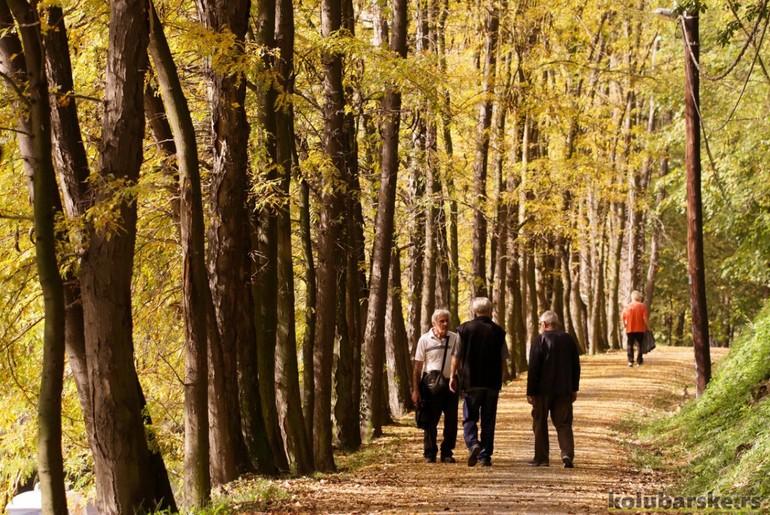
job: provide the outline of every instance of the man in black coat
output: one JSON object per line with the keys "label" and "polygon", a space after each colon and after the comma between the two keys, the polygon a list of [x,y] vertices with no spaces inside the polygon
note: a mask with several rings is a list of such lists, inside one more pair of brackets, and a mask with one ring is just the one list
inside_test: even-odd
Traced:
{"label": "man in black coat", "polygon": [[536,337],[531,346],[530,351],[527,386],[527,402],[532,405],[533,429],[535,437],[535,456],[528,464],[535,466],[549,466],[549,450],[548,417],[549,413],[556,429],[563,464],[565,468],[572,468],[574,457],[573,416],[573,406],[579,388],[580,368],[578,347],[571,335],[561,330],[558,315],[552,311],[545,311],[540,318],[541,334]]}
{"label": "man in black coat", "polygon": [[[460,338],[460,345],[454,349],[452,360],[450,388],[453,392],[461,389],[463,397],[463,428],[464,440],[469,451],[468,466],[474,466],[479,463],[483,466],[491,466],[491,457],[493,453],[497,406],[506,361],[509,357],[504,330],[491,320],[492,303],[485,297],[476,297],[470,305],[474,318],[460,325],[456,331]],[[480,439],[478,425],[481,426]]]}

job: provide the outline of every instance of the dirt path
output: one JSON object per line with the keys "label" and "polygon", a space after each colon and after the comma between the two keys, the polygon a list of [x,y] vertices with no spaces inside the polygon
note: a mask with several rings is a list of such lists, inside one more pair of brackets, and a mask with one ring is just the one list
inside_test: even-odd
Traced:
{"label": "dirt path", "polygon": [[[384,437],[365,448],[364,453],[378,457],[377,463],[358,470],[355,474],[343,471],[347,463],[356,457],[339,457],[341,472],[325,476],[321,479],[303,478],[275,482],[291,495],[270,504],[270,511],[285,511],[336,513],[396,512],[527,513],[607,513],[609,493],[633,495],[637,492],[653,495],[665,486],[651,473],[634,470],[622,441],[631,436],[619,433],[623,418],[648,414],[666,405],[672,405],[693,392],[693,352],[691,348],[658,348],[646,357],[645,366],[628,368],[624,352],[582,358],[581,389],[575,407],[575,431],[576,453],[574,470],[561,468],[554,429],[551,425],[551,467],[531,467],[526,464],[533,451],[530,409],[525,398],[525,379],[519,379],[505,386],[500,397],[493,467],[467,467],[461,427],[458,434],[457,464],[426,464],[422,462],[422,431],[410,425],[387,426]],[[712,360],[725,355],[722,349],[714,349]]]}

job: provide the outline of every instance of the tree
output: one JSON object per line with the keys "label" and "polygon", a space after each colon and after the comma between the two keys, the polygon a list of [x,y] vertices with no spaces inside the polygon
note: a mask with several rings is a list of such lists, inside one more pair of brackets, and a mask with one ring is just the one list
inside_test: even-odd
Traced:
{"label": "tree", "polygon": [[205,233],[202,202],[202,192],[195,132],[187,101],[183,92],[175,64],[154,5],[149,2],[150,38],[149,49],[158,78],[159,85],[169,114],[168,118],[173,134],[179,173],[180,209],[180,237],[182,244],[183,260],[184,304],[186,332],[185,385],[185,466],[184,483],[185,501],[188,506],[200,507],[209,501],[211,486],[208,429],[209,425],[207,400],[208,382],[208,324],[216,322],[207,318],[212,300],[208,282],[205,259]]}
{"label": "tree", "polygon": [[[384,118],[381,161],[380,184],[377,214],[375,222],[375,238],[372,262],[369,299],[363,348],[365,366],[362,383],[362,434],[365,440],[379,436],[382,430],[382,393],[384,354],[384,315],[387,302],[388,275],[392,248],[396,185],[398,173],[398,139],[400,123],[401,93],[391,85],[386,91],[382,107]],[[407,49],[406,34],[406,0],[397,0],[393,6],[393,25],[390,50],[402,58],[406,58]]]}
{"label": "tree", "polygon": [[[210,103],[212,135],[213,165],[209,194],[212,213],[208,234],[208,268],[219,334],[218,347],[213,341],[210,350],[210,378],[209,401],[213,423],[210,434],[211,446],[212,479],[215,485],[230,481],[252,468],[242,430],[241,395],[254,395],[253,370],[243,373],[238,367],[253,362],[256,349],[251,291],[244,282],[250,275],[249,217],[247,213],[248,171],[247,155],[249,128],[245,111],[245,81],[238,69],[210,65]],[[234,63],[243,54],[249,7],[249,1],[225,2],[221,0],[202,0],[197,6],[206,27],[215,33],[233,36],[232,47],[226,49]],[[259,409],[253,400],[244,404],[252,409]],[[242,381],[253,386],[241,388]]]}
{"label": "tree", "polygon": [[96,445],[91,448],[94,456],[99,510],[103,512],[122,513],[165,506],[174,499],[157,497],[141,412],[143,401],[133,360],[131,297],[131,282],[136,223],[136,206],[129,188],[136,184],[142,160],[142,145],[144,130],[143,100],[144,78],[147,62],[148,27],[146,21],[146,5],[143,1],[111,4],[110,39],[108,51],[102,141],[98,167],[99,180],[91,184],[95,206],[104,210],[99,224],[90,225],[80,272],[89,379]]}
{"label": "tree", "polygon": [[[340,190],[343,183],[341,173],[345,166],[343,123],[345,105],[342,78],[342,57],[338,51],[329,48],[322,56],[324,72],[323,83],[324,104],[323,109],[324,125],[323,144],[328,160],[324,172],[327,185],[321,195],[322,207],[318,236],[317,297],[317,319],[313,366],[316,389],[314,415],[314,436],[313,445],[315,468],[321,471],[332,471],[336,469],[332,451],[331,393],[332,363],[336,322],[338,269],[337,247],[340,233],[339,218],[343,208]],[[321,25],[322,36],[330,41],[337,37],[342,24],[341,4],[332,0],[322,0]]]}
{"label": "tree", "polygon": [[475,211],[473,225],[473,232],[474,236],[472,258],[473,280],[471,293],[473,297],[488,296],[488,289],[486,275],[486,253],[488,224],[483,208],[486,199],[487,175],[489,152],[490,131],[494,96],[496,85],[497,45],[499,33],[500,10],[505,10],[505,1],[499,7],[496,2],[490,7],[486,20],[484,33],[485,39],[484,54],[485,58],[483,70],[482,83],[483,98],[479,106],[476,138],[476,149],[474,161],[474,194],[479,200],[479,206]]}
{"label": "tree", "polygon": [[5,0],[0,3],[0,23],[4,28],[13,26],[8,6],[16,19],[23,44],[24,54],[17,59],[6,51],[8,40],[2,47],[4,58],[27,77],[27,96],[23,99],[29,112],[20,124],[26,131],[18,134],[23,147],[31,152],[22,156],[33,180],[32,194],[34,217],[36,260],[39,279],[44,299],[45,322],[43,345],[44,349],[38,411],[38,472],[40,479],[44,513],[65,513],[67,505],[64,484],[64,473],[61,443],[61,398],[63,386],[65,344],[65,303],[64,290],[56,253],[55,218],[61,215],[62,207],[58,194],[52,157],[48,89],[40,25],[36,12],[25,0],[11,0],[7,4]]}

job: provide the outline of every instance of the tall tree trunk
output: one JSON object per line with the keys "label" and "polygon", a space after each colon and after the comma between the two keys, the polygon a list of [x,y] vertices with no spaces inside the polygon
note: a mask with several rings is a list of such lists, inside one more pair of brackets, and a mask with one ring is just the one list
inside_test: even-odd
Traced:
{"label": "tall tree trunk", "polygon": [[421,333],[427,331],[431,326],[431,317],[436,307],[436,302],[438,250],[436,245],[437,237],[438,212],[437,197],[440,192],[440,184],[437,179],[437,171],[434,167],[432,161],[428,156],[436,151],[428,143],[426,137],[426,148],[425,157],[423,162],[426,179],[425,228],[423,272],[422,284]]}
{"label": "tall tree trunk", "polygon": [[[392,246],[396,187],[398,168],[398,137],[400,124],[401,92],[389,85],[382,106],[385,119],[383,128],[380,185],[377,214],[375,224],[375,236],[369,300],[363,349],[364,363],[364,371],[362,379],[362,436],[367,440],[380,435],[382,430],[382,415],[383,397],[381,387],[383,380],[384,350],[384,321],[387,297],[388,276]],[[405,0],[397,0],[393,6],[393,27],[390,48],[404,60],[407,52],[407,8]]]}
{"label": "tall tree trunk", "polygon": [[[31,140],[22,146],[32,151],[23,155],[25,169],[32,173],[33,183],[32,194],[34,219],[36,262],[44,305],[43,359],[41,371],[38,411],[38,450],[37,465],[42,497],[42,509],[44,513],[66,513],[67,505],[65,492],[63,459],[61,443],[62,432],[61,423],[65,344],[65,300],[63,283],[60,275],[56,253],[55,217],[62,212],[52,157],[48,88],[39,19],[35,10],[24,0],[7,0],[18,24],[23,47],[27,91],[28,119],[22,122],[30,132],[20,133],[19,137]],[[0,28],[4,30],[13,25],[8,12],[8,5],[2,0],[0,4]],[[4,60],[13,61],[13,56],[4,56]]]}
{"label": "tall tree trunk", "polygon": [[488,296],[486,273],[487,219],[483,209],[486,203],[487,170],[489,150],[489,135],[492,118],[492,109],[496,78],[497,47],[499,24],[499,7],[495,2],[489,9],[485,25],[485,61],[482,82],[483,100],[479,107],[476,135],[476,146],[474,164],[474,195],[478,206],[475,210],[473,224],[472,267],[472,276],[471,293],[473,297]]}
{"label": "tall tree trunk", "polygon": [[[261,408],[274,465],[279,470],[288,470],[289,466],[276,399],[276,350],[278,345],[279,323],[279,302],[286,300],[279,298],[279,247],[279,226],[280,208],[276,206],[286,201],[280,188],[271,195],[281,196],[277,200],[268,195],[267,201],[254,207],[253,211],[258,213],[258,235],[254,241],[258,241],[259,257],[256,269],[258,284],[254,287],[257,333],[257,362]],[[278,111],[275,107],[279,92],[274,82],[270,81],[257,98],[260,123],[264,132],[264,145],[267,153],[266,182],[274,184],[284,180],[278,176]],[[256,22],[257,28],[256,35],[257,43],[274,51],[262,52],[261,61],[265,74],[276,73],[276,0],[263,0],[257,3]],[[280,308],[281,314],[288,316],[286,307]],[[288,327],[284,327],[284,335],[288,336]]]}
{"label": "tall tree trunk", "polygon": [[623,235],[625,231],[626,217],[626,207],[619,203],[615,203],[612,210],[613,212],[612,219],[615,225],[615,232],[609,239],[609,252],[608,267],[610,272],[608,301],[606,308],[608,323],[608,346],[612,349],[621,349],[620,305],[629,299],[625,298],[631,294],[628,290],[623,296],[624,301],[620,300],[622,245]]}
{"label": "tall tree trunk", "polygon": [[313,413],[315,400],[315,385],[313,361],[316,321],[315,314],[317,307],[316,270],[312,247],[312,238],[310,226],[310,210],[309,187],[304,177],[300,181],[299,187],[300,195],[300,230],[305,267],[306,298],[305,309],[305,332],[302,345],[303,369],[303,412],[305,421],[306,437],[312,453],[313,451],[314,417]]}
{"label": "tall tree trunk", "polygon": [[[660,251],[660,237],[662,230],[661,223],[657,218],[653,216],[652,221],[652,233],[650,247],[650,254],[644,294],[645,304],[649,314],[651,313],[655,287],[655,281],[659,259]],[[669,173],[668,162],[668,157],[663,157],[660,163],[660,178],[664,177]],[[655,205],[661,205],[666,195],[665,189],[660,188],[656,194]]]}
{"label": "tall tree trunk", "polygon": [[207,307],[211,302],[205,259],[205,233],[202,202],[202,195],[195,129],[171,53],[153,3],[149,3],[150,39],[149,47],[174,138],[179,175],[180,209],[180,238],[182,243],[185,332],[185,434],[184,497],[186,506],[201,507],[210,499],[211,482],[209,466],[208,414],[207,397],[208,382],[207,357]]}
{"label": "tall tree trunk", "polygon": [[[365,256],[363,248],[363,222],[360,203],[360,186],[358,182],[358,150],[356,134],[356,123],[353,111],[348,109],[343,118],[342,150],[344,157],[344,167],[341,171],[345,183],[343,221],[340,236],[340,244],[345,250],[339,273],[337,328],[339,349],[335,375],[336,404],[334,408],[340,445],[347,450],[355,450],[361,446],[360,426],[360,347],[363,336],[360,304],[361,282],[366,280],[358,272],[365,269]],[[355,35],[354,10],[352,0],[342,0],[342,29],[351,36]],[[345,88],[345,105],[356,104],[356,93],[348,83]]]}
{"label": "tall tree trunk", "polygon": [[[251,276],[249,219],[247,210],[248,170],[247,155],[249,128],[245,112],[245,82],[239,74],[217,71],[209,66],[213,164],[210,187],[211,223],[208,233],[208,267],[221,348],[212,350],[223,358],[222,368],[215,368],[209,373],[221,377],[213,382],[209,401],[224,400],[210,407],[212,418],[219,423],[212,426],[211,452],[212,478],[214,484],[226,483],[252,468],[242,429],[241,401],[254,409],[254,364],[256,360],[256,339],[253,317],[254,312],[252,294],[248,280]],[[248,19],[249,1],[199,0],[198,7],[206,27],[217,33],[226,30],[234,36],[233,54],[242,54]],[[247,414],[247,423],[257,415]],[[211,362],[212,369],[220,364]],[[239,364],[249,365],[241,370]]]}
{"label": "tall tree trunk", "polygon": [[503,64],[503,80],[504,88],[500,96],[495,99],[496,108],[494,120],[495,174],[495,203],[497,208],[493,241],[493,253],[492,296],[493,307],[496,322],[505,327],[506,317],[507,277],[508,269],[507,262],[509,258],[508,249],[509,228],[511,220],[510,202],[506,195],[507,183],[504,170],[506,117],[508,108],[507,101],[510,92],[511,78],[511,53],[506,53]]}
{"label": "tall tree trunk", "polygon": [[[581,352],[586,354],[588,347],[587,310],[581,293],[583,280],[582,273],[582,263],[579,245],[573,245],[570,254],[569,265],[572,281],[570,290],[571,292],[570,308],[577,342]],[[578,228],[578,235],[584,227],[583,212],[585,202],[582,202],[579,207],[574,225]]]}
{"label": "tall tree trunk", "polygon": [[[424,174],[415,157],[409,179],[409,195],[414,214],[411,223],[409,234],[407,282],[409,286],[407,298],[407,328],[410,352],[413,357],[417,343],[422,333],[423,322],[422,313],[422,299],[424,276],[426,210],[419,208],[425,195],[426,184]],[[423,126],[418,124],[418,128]]]}
{"label": "tall tree trunk", "polygon": [[[63,195],[65,212],[69,218],[76,218],[82,215],[87,207],[85,196],[87,190],[86,183],[89,173],[89,167],[79,122],[76,102],[65,101],[74,91],[66,25],[61,7],[49,6],[47,13],[47,23],[50,28],[44,35],[46,66],[49,85],[55,85],[57,94],[49,97],[51,108],[52,151]],[[65,342],[68,362],[75,381],[90,445],[95,445],[92,440],[94,433],[92,408],[89,402],[91,386],[89,380],[85,346],[84,322],[79,279],[71,270],[65,276]],[[10,34],[0,39],[6,39]]]}
{"label": "tall tree trunk", "polygon": [[124,2],[111,4],[110,39],[107,61],[105,111],[98,173],[104,180],[95,187],[93,198],[97,203],[114,202],[116,209],[113,214],[121,223],[121,231],[115,232],[108,228],[92,228],[81,270],[81,282],[88,368],[92,389],[91,396],[97,445],[93,447],[99,511],[106,513],[127,513],[164,506],[169,500],[155,499],[148,447],[143,426],[141,392],[134,364],[132,330],[131,282],[136,231],[136,203],[130,198],[115,203],[116,191],[110,181],[118,180],[130,185],[137,182],[142,161],[142,145],[144,133],[143,97],[145,69],[147,62],[148,29],[144,2]]}
{"label": "tall tree trunk", "polygon": [[[340,216],[343,210],[342,200],[336,188],[330,188],[322,193],[322,206],[318,242],[318,300],[316,341],[314,347],[314,372],[316,384],[314,415],[315,429],[313,447],[316,470],[334,472],[335,466],[332,451],[331,395],[332,391],[332,372],[337,303],[338,287],[338,257],[337,252],[340,230]],[[330,159],[327,181],[343,183],[345,166],[344,117],[345,105],[343,85],[342,55],[336,52],[327,52],[322,57],[324,72],[324,142],[326,154]],[[323,0],[321,7],[321,21],[322,37],[332,41],[342,26],[341,1]]]}
{"label": "tall tree trunk", "polygon": [[351,338],[356,335],[349,325],[348,315],[350,311],[348,308],[347,281],[349,277],[346,267],[339,271],[337,318],[337,354],[334,385],[336,396],[334,411],[340,447],[347,451],[351,451],[360,447],[360,422],[358,414],[354,409],[352,392],[354,375],[354,345]]}
{"label": "tall tree trunk", "polygon": [[[292,231],[290,211],[290,186],[291,182],[294,144],[294,120],[293,107],[289,105],[282,108],[276,107],[276,162],[280,180],[280,201],[277,214],[278,250],[278,319],[276,369],[275,373],[276,399],[281,415],[287,451],[296,474],[306,474],[313,470],[313,460],[306,434],[301,402],[295,326],[294,279],[292,252]],[[276,11],[275,29],[276,33],[276,45],[280,52],[280,57],[276,63],[278,83],[282,88],[281,93],[293,96],[294,90],[294,21],[292,0],[279,0]]]}
{"label": "tall tree trunk", "polygon": [[402,313],[401,292],[401,276],[400,253],[394,248],[391,260],[389,279],[389,294],[387,304],[385,325],[386,353],[389,410],[397,417],[403,417],[412,407],[410,381],[412,368],[405,326]]}

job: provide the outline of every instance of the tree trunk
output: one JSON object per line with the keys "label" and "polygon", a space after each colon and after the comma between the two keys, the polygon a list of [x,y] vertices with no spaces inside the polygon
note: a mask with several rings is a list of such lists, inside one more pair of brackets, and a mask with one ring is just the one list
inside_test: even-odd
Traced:
{"label": "tree trunk", "polygon": [[407,327],[410,352],[413,357],[417,343],[422,333],[422,299],[424,275],[426,220],[426,210],[419,208],[425,195],[426,185],[424,175],[415,158],[409,180],[409,190],[411,203],[414,213],[409,233],[408,262],[407,279],[409,287],[407,298]]}
{"label": "tree trunk", "polygon": [[[49,95],[53,154],[64,199],[64,207],[68,217],[73,219],[82,215],[88,204],[85,195],[87,190],[86,183],[89,173],[89,167],[79,122],[76,102],[65,101],[73,92],[73,84],[67,32],[61,7],[49,6],[47,24],[52,29],[46,31],[44,37],[47,76],[50,85],[56,85],[57,95]],[[92,409],[89,400],[90,385],[87,368],[83,314],[79,279],[75,275],[75,271],[69,271],[65,276],[65,303],[66,307],[65,340],[67,359],[74,378],[90,444],[94,434]]]}
{"label": "tree trunk", "polygon": [[[271,191],[267,201],[254,206],[253,211],[258,213],[258,240],[259,255],[256,271],[258,282],[254,289],[257,329],[257,362],[261,408],[274,467],[280,470],[288,470],[289,466],[276,399],[276,350],[278,345],[279,323],[279,303],[286,300],[278,298],[279,284],[279,238],[279,204],[285,202],[282,191]],[[279,93],[273,81],[257,96],[259,120],[264,132],[264,144],[267,155],[266,170],[266,182],[274,184],[280,181],[278,169],[278,111],[275,106]],[[257,43],[274,51],[260,53],[264,73],[276,73],[276,0],[264,0],[257,3],[256,22],[257,28],[256,35]],[[287,310],[283,307],[280,312],[286,316]],[[288,327],[284,327],[284,335],[288,336]],[[281,195],[277,200],[272,195]]]}
{"label": "tree trunk", "polygon": [[[45,72],[45,61],[40,30],[40,22],[35,11],[25,0],[7,0],[18,24],[24,52],[23,63],[26,67],[26,73],[28,118],[21,122],[29,132],[20,133],[19,138],[30,139],[24,146],[32,152],[23,154],[24,166],[33,176],[32,196],[34,219],[36,262],[43,298],[44,310],[43,359],[41,371],[38,411],[38,447],[37,465],[44,513],[66,513],[67,505],[65,492],[63,459],[61,442],[62,432],[61,423],[65,344],[65,304],[64,289],[58,266],[56,251],[55,218],[63,210],[59,199],[52,156],[47,78]],[[0,28],[5,29],[13,25],[6,3],[2,0],[0,4]],[[12,54],[3,56],[10,64],[14,60]],[[20,58],[17,62],[20,69],[22,65]],[[7,48],[3,41],[3,51]]]}
{"label": "tree trunk", "polygon": [[[213,166],[210,185],[211,224],[208,233],[208,267],[219,335],[220,348],[213,351],[223,359],[222,363],[212,362],[210,374],[221,376],[213,381],[209,400],[223,400],[212,405],[210,416],[218,423],[212,426],[211,452],[212,480],[215,485],[230,481],[252,468],[242,429],[241,401],[255,409],[253,365],[257,363],[253,300],[249,282],[251,276],[249,219],[247,210],[248,168],[247,155],[249,128],[245,112],[245,80],[237,74],[213,70],[209,63],[211,123],[213,138]],[[241,54],[248,24],[249,1],[200,0],[197,4],[206,28],[218,33],[226,30],[234,36],[234,53]],[[247,425],[257,415],[246,413]]]}
{"label": "tree trunk", "polygon": [[354,371],[354,345],[352,337],[357,336],[354,329],[350,327],[348,316],[350,312],[348,305],[347,282],[349,275],[346,267],[339,272],[337,317],[337,356],[334,386],[335,384],[336,402],[334,408],[339,443],[341,448],[347,451],[351,451],[360,447],[360,421],[354,405],[353,389]]}
{"label": "tree trunk", "polygon": [[421,334],[431,328],[431,317],[436,307],[437,271],[437,253],[436,238],[438,219],[438,208],[435,200],[440,190],[440,184],[437,180],[437,171],[434,167],[432,161],[428,156],[435,151],[435,143],[432,150],[426,137],[425,155],[423,162],[426,186],[425,223],[424,255],[422,276],[421,313]]}
{"label": "tree trunk", "polygon": [[185,437],[184,490],[185,504],[190,507],[203,507],[210,498],[211,482],[209,466],[208,413],[207,400],[208,379],[207,360],[207,307],[211,302],[205,259],[205,232],[203,216],[202,195],[195,130],[186,99],[159,19],[153,4],[149,2],[150,38],[149,47],[174,138],[179,172],[180,212],[180,238],[182,243],[185,332]]}
{"label": "tree trunk", "polygon": [[[342,200],[336,188],[330,188],[321,194],[323,207],[320,218],[318,244],[318,300],[316,341],[314,347],[314,372],[316,384],[314,415],[315,430],[313,445],[315,468],[320,471],[335,471],[335,465],[332,452],[331,398],[332,388],[332,372],[337,303],[338,287],[338,248],[340,229],[340,217],[343,210]],[[344,117],[345,105],[343,85],[342,55],[336,52],[327,52],[322,57],[324,72],[324,144],[326,153],[330,160],[327,180],[342,183],[345,166]],[[342,22],[341,2],[323,0],[321,7],[321,21],[322,37],[331,41],[340,29]]]}
{"label": "tree trunk", "polygon": [[402,313],[401,292],[401,275],[400,254],[395,248],[392,257],[389,278],[389,295],[387,305],[385,325],[386,329],[386,357],[389,407],[394,416],[399,418],[403,416],[412,408],[410,379],[412,370],[406,331]]}
{"label": "tree trunk", "polygon": [[[276,369],[275,373],[276,399],[282,418],[282,427],[288,454],[296,474],[307,474],[313,470],[313,460],[306,434],[301,402],[295,326],[294,279],[292,252],[292,230],[290,212],[290,186],[291,182],[294,144],[294,115],[292,105],[281,108],[276,107],[276,164],[280,179],[280,201],[277,214],[278,250],[278,320]],[[276,12],[276,45],[280,52],[280,57],[276,62],[278,84],[282,87],[281,94],[294,95],[294,69],[293,65],[294,45],[294,24],[292,0],[279,0]]]}
{"label": "tree trunk", "polygon": [[93,448],[99,511],[105,513],[129,513],[163,506],[169,501],[155,498],[147,443],[141,414],[142,406],[133,356],[131,286],[136,228],[136,203],[130,198],[115,203],[115,190],[108,184],[116,179],[130,185],[137,182],[142,161],[142,145],[144,133],[143,90],[147,55],[148,31],[144,1],[111,4],[110,38],[105,89],[106,94],[99,173],[103,180],[93,191],[95,202],[114,202],[116,207],[112,214],[120,223],[121,230],[116,232],[108,228],[92,228],[81,270],[81,282],[88,368],[92,389],[91,396],[97,445]]}
{"label": "tree trunk", "polygon": [[313,452],[314,417],[315,387],[313,360],[316,325],[315,313],[317,308],[316,270],[312,247],[312,239],[310,225],[310,210],[309,187],[307,182],[303,177],[299,184],[300,196],[300,230],[305,267],[306,298],[305,309],[305,332],[302,345],[303,369],[303,410],[306,432],[306,437],[311,452]]}
{"label": "tree trunk", "polygon": [[474,210],[472,257],[472,276],[471,293],[472,297],[488,296],[486,272],[487,220],[483,209],[486,204],[486,193],[487,169],[489,150],[489,131],[492,119],[493,96],[495,91],[497,46],[499,23],[499,6],[495,3],[490,7],[485,26],[485,63],[483,72],[482,87],[484,99],[480,105],[477,119],[476,144],[474,167],[473,193],[478,207]]}
{"label": "tree trunk", "polygon": [[[608,323],[608,331],[607,338],[611,349],[622,349],[621,334],[620,307],[622,302],[620,298],[622,247],[623,236],[626,222],[626,210],[623,205],[618,203],[614,205],[613,214],[613,220],[617,226],[615,227],[616,233],[609,238],[609,263],[610,273],[608,302],[606,307]],[[623,296],[624,301],[631,294],[628,290]]]}
{"label": "tree trunk", "polygon": [[[656,217],[652,217],[652,233],[650,247],[650,253],[644,295],[645,303],[648,313],[652,313],[652,305],[654,296],[655,282],[660,252],[660,237],[662,229],[660,221]],[[669,173],[668,160],[665,156],[660,163],[660,178],[664,177]],[[661,205],[666,195],[665,189],[660,188],[657,193],[655,201],[655,205]]]}
{"label": "tree trunk", "polygon": [[[382,429],[381,409],[383,402],[381,386],[383,382],[384,340],[384,320],[387,297],[388,276],[392,246],[396,188],[398,168],[398,137],[400,124],[401,92],[391,86],[387,90],[383,104],[383,111],[385,119],[382,134],[383,141],[378,209],[375,224],[375,236],[369,299],[363,350],[365,363],[362,381],[362,433],[364,440],[381,435]],[[407,52],[407,8],[405,0],[397,0],[393,6],[393,28],[390,49],[404,59]]]}

